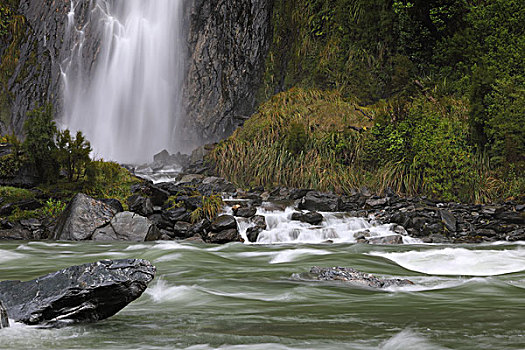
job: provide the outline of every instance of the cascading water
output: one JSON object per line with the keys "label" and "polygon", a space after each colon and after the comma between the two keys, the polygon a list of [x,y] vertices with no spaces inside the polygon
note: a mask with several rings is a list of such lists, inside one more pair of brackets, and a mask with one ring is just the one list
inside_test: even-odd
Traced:
{"label": "cascading water", "polygon": [[[95,157],[130,163],[137,163],[150,160],[152,155],[164,149],[174,151],[176,144],[174,133],[181,111],[181,89],[183,76],[182,13],[182,0],[84,0],[71,2],[71,9],[68,26],[72,40],[75,44],[71,57],[62,66],[64,82],[64,109],[63,126],[73,130],[82,130],[93,145]],[[84,6],[89,1],[90,11],[89,20],[84,24],[75,23],[75,11],[78,6]],[[93,49],[84,43],[88,32],[90,37],[97,36],[100,43]]]}

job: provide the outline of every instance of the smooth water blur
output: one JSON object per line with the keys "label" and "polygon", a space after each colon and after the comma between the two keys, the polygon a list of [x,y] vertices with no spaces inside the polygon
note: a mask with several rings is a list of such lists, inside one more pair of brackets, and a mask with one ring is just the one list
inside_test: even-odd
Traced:
{"label": "smooth water blur", "polygon": [[[244,349],[525,349],[525,248],[521,245],[443,246],[432,245],[376,246],[344,244],[254,245],[231,244],[224,246],[162,242],[143,244],[111,244],[51,242],[0,242],[0,279],[30,279],[72,265],[108,258],[146,258],[158,267],[158,275],[143,296],[112,318],[95,324],[75,326],[62,329],[40,329],[19,325],[0,331],[0,347],[8,349]],[[338,283],[315,282],[297,278],[294,274],[306,272],[314,265],[327,266],[347,266],[385,277],[409,278],[416,285],[383,291],[353,287]],[[431,265],[435,266],[439,275],[434,275]]]}
{"label": "smooth water blur", "polygon": [[[83,130],[93,147],[95,156],[122,162],[137,163],[149,161],[153,155],[167,148],[173,151],[176,146],[175,129],[181,116],[181,92],[184,74],[183,11],[183,0],[102,0],[72,1],[68,28],[75,44],[70,57],[63,65],[64,93],[64,111],[63,126],[73,130]],[[81,6],[88,1],[91,10],[89,20],[85,23],[75,23],[77,6]],[[99,38],[100,44],[95,53],[86,43],[86,38]],[[94,62],[85,58],[93,56]]]}

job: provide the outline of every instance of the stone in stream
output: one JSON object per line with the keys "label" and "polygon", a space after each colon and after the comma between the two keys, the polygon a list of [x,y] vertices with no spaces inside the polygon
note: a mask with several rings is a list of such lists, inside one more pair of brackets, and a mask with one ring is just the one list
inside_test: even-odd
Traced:
{"label": "stone in stream", "polygon": [[400,235],[391,235],[389,236],[373,237],[367,238],[369,244],[378,245],[399,245],[403,244],[403,237]]}
{"label": "stone in stream", "polygon": [[2,305],[2,301],[0,301],[0,329],[9,327],[9,321],[7,312],[3,304]]}
{"label": "stone in stream", "polygon": [[57,326],[80,322],[93,322],[111,317],[137,298],[141,296],[155,275],[156,269],[149,261],[137,259],[127,259],[123,260],[105,260],[94,263],[70,267],[27,282],[13,281],[6,281],[0,282],[0,298],[3,302],[11,319],[28,325]]}
{"label": "stone in stream", "polygon": [[381,279],[371,274],[363,273],[352,268],[338,267],[325,268],[316,266],[311,268],[308,277],[320,281],[340,281],[351,284],[372,288],[385,288],[394,286],[395,287],[413,285],[414,283],[406,279]]}
{"label": "stone in stream", "polygon": [[306,223],[313,225],[318,225],[322,223],[324,219],[324,218],[321,213],[314,212],[302,213],[298,212],[294,212],[292,215],[291,220],[296,221],[298,221]]}

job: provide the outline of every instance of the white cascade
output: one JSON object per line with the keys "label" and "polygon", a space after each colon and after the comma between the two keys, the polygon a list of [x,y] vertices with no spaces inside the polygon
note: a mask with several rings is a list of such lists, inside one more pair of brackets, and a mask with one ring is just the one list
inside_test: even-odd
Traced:
{"label": "white cascade", "polygon": [[[176,145],[174,134],[177,122],[181,115],[181,94],[184,66],[183,33],[182,24],[183,13],[182,0],[92,0],[72,1],[68,19],[68,30],[75,43],[71,56],[61,67],[64,81],[64,115],[61,122],[62,127],[75,131],[80,129],[92,143],[95,157],[126,163],[137,163],[149,161],[154,154],[164,149],[174,152]],[[85,24],[75,23],[75,10],[90,1],[90,15]],[[87,47],[87,35],[99,38],[100,45],[94,50]],[[84,57],[94,54],[94,63]]]}

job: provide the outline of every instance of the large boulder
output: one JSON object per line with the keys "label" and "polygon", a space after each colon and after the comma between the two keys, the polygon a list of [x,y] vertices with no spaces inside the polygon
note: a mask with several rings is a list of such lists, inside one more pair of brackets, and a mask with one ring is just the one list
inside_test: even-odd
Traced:
{"label": "large boulder", "polygon": [[15,281],[8,281],[0,282],[0,297],[3,301],[9,315],[14,321],[32,325],[57,326],[80,322],[92,322],[104,319],[112,316],[141,295],[155,276],[156,268],[146,260],[127,259],[111,261],[106,260],[95,263],[71,267],[27,282]]}
{"label": "large boulder", "polygon": [[78,241],[91,239],[93,234],[97,228],[103,227],[107,225],[115,215],[117,211],[114,207],[103,202],[94,199],[84,194],[79,193],[72,199],[58,220],[53,235],[53,239],[58,240],[69,240]]}
{"label": "large boulder", "polygon": [[340,281],[354,285],[372,288],[385,288],[394,286],[395,287],[413,285],[414,283],[405,279],[382,279],[370,274],[364,273],[351,268],[337,267],[324,268],[315,266],[311,268],[310,272],[307,277],[311,279],[322,281]]}
{"label": "large boulder", "polygon": [[9,321],[7,312],[3,304],[2,305],[2,301],[0,301],[0,329],[9,327]]}
{"label": "large boulder", "polygon": [[306,194],[300,201],[298,207],[301,210],[307,210],[317,212],[335,212],[340,210],[341,204],[341,200],[339,196],[332,194],[311,191]]}
{"label": "large boulder", "polygon": [[161,236],[161,233],[154,223],[147,218],[131,212],[123,212],[115,215],[108,226],[97,229],[91,238],[96,241],[130,241],[139,242],[160,240]]}

